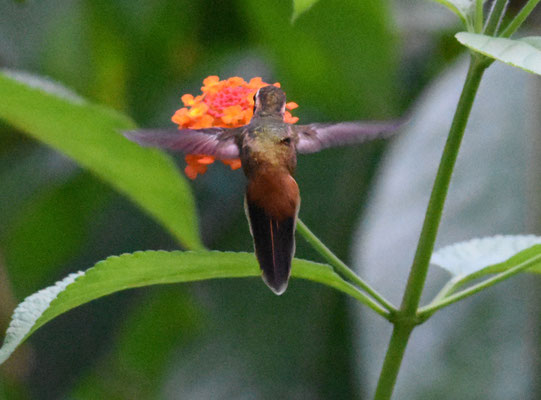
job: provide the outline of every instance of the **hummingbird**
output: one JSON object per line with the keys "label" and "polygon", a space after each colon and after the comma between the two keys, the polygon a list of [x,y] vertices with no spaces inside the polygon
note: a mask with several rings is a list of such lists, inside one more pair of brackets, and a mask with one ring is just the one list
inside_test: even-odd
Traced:
{"label": "hummingbird", "polygon": [[401,121],[381,122],[360,122],[316,123],[305,125],[295,125],[284,122],[286,95],[279,87],[269,85],[260,88],[254,96],[254,112],[249,124],[235,128],[214,127],[199,129],[145,129],[122,132],[127,138],[141,145],[162,148],[192,154],[210,155],[220,159],[240,159],[247,181],[245,195],[245,210],[254,244],[255,254],[260,266],[263,280],[275,294],[280,295],[286,291],[291,270],[291,263],[295,250],[295,232],[300,203],[299,187],[293,176],[297,163],[297,153],[313,153],[329,147],[353,144],[389,136],[401,125]]}

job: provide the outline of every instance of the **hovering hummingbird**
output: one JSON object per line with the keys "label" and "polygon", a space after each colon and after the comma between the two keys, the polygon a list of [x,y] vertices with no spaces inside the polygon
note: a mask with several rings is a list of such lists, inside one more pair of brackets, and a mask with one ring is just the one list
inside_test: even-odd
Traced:
{"label": "hovering hummingbird", "polygon": [[254,243],[255,253],[262,271],[263,280],[275,294],[280,295],[286,290],[291,269],[291,263],[295,250],[295,231],[300,202],[299,188],[293,176],[297,162],[296,153],[313,153],[329,147],[358,143],[388,136],[399,127],[400,122],[367,122],[317,123],[305,125],[295,125],[284,122],[286,99],[285,93],[279,87],[268,85],[258,90],[254,97],[254,112],[249,124],[235,128],[216,127],[200,129],[160,129],[138,130],[123,132],[127,138],[142,145],[181,151],[187,154],[198,154],[214,156],[218,159],[240,159],[247,182],[245,198],[245,209]]}

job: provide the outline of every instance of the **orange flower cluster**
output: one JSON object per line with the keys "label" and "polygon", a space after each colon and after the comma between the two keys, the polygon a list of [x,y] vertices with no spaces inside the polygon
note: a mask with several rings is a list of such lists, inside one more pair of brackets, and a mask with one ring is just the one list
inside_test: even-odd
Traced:
{"label": "orange flower cluster", "polygon": [[[182,95],[181,99],[185,107],[177,110],[171,120],[178,125],[180,129],[188,128],[195,129],[214,127],[221,127],[234,128],[248,124],[252,118],[254,104],[253,97],[260,88],[268,85],[258,77],[251,79],[248,83],[239,77],[233,77],[226,80],[220,80],[218,76],[209,76],[203,81],[202,94],[195,97],[189,94]],[[191,179],[195,179],[198,174],[202,174],[206,172],[208,166],[216,160],[213,156],[205,155],[190,154],[185,157],[187,165],[184,172]],[[229,166],[234,170],[241,167],[240,159],[220,160]],[[294,123],[298,121],[298,117],[294,117],[286,110],[283,120],[288,123]],[[298,107],[296,103],[290,102],[285,105],[288,110],[292,110]],[[280,83],[275,83],[274,86],[280,87]]]}

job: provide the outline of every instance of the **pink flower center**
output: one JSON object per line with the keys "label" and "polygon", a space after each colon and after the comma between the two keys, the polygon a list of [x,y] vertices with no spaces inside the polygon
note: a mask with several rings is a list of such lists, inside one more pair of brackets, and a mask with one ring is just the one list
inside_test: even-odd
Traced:
{"label": "pink flower center", "polygon": [[229,87],[221,89],[219,92],[205,96],[204,101],[209,107],[207,113],[215,118],[219,118],[224,115],[223,110],[232,106],[240,106],[244,110],[252,107],[248,99],[249,94],[254,90],[251,88],[239,86],[235,87]]}

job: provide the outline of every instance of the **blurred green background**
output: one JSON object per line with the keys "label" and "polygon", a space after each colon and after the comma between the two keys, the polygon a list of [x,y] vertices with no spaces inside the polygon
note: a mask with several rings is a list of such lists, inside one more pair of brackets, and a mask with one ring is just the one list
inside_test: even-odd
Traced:
{"label": "blurred green background", "polygon": [[[456,58],[461,50],[450,35],[459,28],[452,14],[441,25],[429,27],[414,47],[404,39],[403,9],[381,0],[321,0],[291,25],[291,0],[234,0],[224,1],[152,0],[4,1],[0,3],[0,67],[25,70],[57,80],[94,102],[108,105],[131,116],[141,127],[167,127],[183,93],[199,94],[202,80],[208,75],[252,77],[260,76],[268,82],[280,81],[290,100],[301,105],[294,113],[303,122],[393,118],[402,115],[425,85]],[[347,399],[360,397],[348,299],[331,289],[295,279],[286,294],[277,299],[258,278],[145,288],[116,294],[69,312],[36,333],[1,370],[2,394],[6,399],[55,399],[252,398]],[[0,125],[0,329],[4,332],[14,306],[26,296],[75,270],[86,269],[109,255],[148,249],[177,249],[176,243],[160,226],[123,197],[65,157],[5,125]],[[352,233],[357,226],[384,144],[374,143],[360,147],[332,150],[299,158],[297,176],[303,199],[300,216],[315,233],[344,260],[349,260]],[[244,176],[218,163],[191,183],[197,203],[203,241],[210,249],[251,251],[252,244],[243,210]],[[322,261],[299,237],[296,256]],[[175,155],[179,168],[183,168],[183,156]]]}

